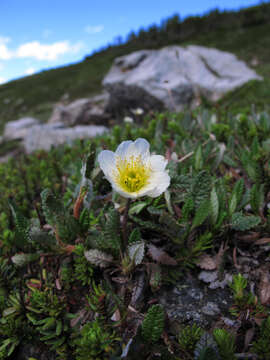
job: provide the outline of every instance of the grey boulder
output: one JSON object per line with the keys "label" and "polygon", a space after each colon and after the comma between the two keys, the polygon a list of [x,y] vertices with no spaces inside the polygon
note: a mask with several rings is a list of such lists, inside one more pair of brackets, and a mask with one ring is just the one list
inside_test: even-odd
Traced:
{"label": "grey boulder", "polygon": [[48,122],[51,123],[63,123],[67,126],[73,126],[79,124],[91,124],[96,123],[100,124],[108,120],[109,116],[106,112],[105,108],[106,108],[109,95],[107,93],[103,93],[94,97],[78,99],[66,105],[62,104],[57,104],[54,108],[53,112]]}
{"label": "grey boulder", "polygon": [[39,120],[30,117],[26,117],[18,120],[8,122],[5,126],[3,134],[3,140],[9,140],[22,139],[26,136],[28,132],[34,125],[38,125],[39,124]]}
{"label": "grey boulder", "polygon": [[103,134],[109,130],[104,126],[90,125],[86,126],[65,127],[63,124],[59,123],[57,124],[49,124],[33,126],[26,136],[23,141],[23,145],[25,149],[26,153],[31,153],[39,149],[42,149],[48,151],[51,147],[60,145],[65,144],[71,144],[74,140],[79,139],[85,139],[97,136]]}
{"label": "grey boulder", "polygon": [[263,79],[259,76],[242,61],[241,61],[233,54],[215,49],[198,46],[190,46],[186,47],[174,46],[169,46],[158,50],[144,50],[135,52],[115,59],[114,63],[109,72],[104,78],[103,83],[104,88],[110,93],[110,97],[108,108],[114,111],[124,106],[129,108],[133,108],[138,106],[147,109],[156,109],[163,108],[171,110],[179,111],[183,110],[185,106],[194,106],[201,95],[212,101],[216,101],[221,98],[224,94],[241,86],[251,80],[259,80]]}

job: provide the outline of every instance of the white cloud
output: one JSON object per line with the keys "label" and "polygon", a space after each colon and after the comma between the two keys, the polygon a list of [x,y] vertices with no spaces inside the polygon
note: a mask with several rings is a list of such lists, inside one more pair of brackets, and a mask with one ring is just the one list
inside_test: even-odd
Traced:
{"label": "white cloud", "polygon": [[84,31],[90,34],[96,34],[102,32],[104,30],[104,26],[103,25],[99,25],[93,26],[87,25],[89,26],[86,26],[84,30],[86,30]]}
{"label": "white cloud", "polygon": [[12,57],[12,53],[8,48],[6,44],[12,40],[8,37],[2,36],[0,36],[0,60],[8,60]]}
{"label": "white cloud", "polygon": [[0,77],[0,84],[2,84],[6,82],[8,80],[4,79],[6,78]]}
{"label": "white cloud", "polygon": [[82,47],[82,43],[78,43],[73,45],[71,45],[68,41],[56,42],[52,44],[42,44],[36,40],[31,42],[20,45],[16,52],[16,57],[23,58],[34,58],[38,60],[50,60],[48,61],[56,60],[60,56],[67,53],[75,53],[79,51]]}
{"label": "white cloud", "polygon": [[0,41],[0,60],[10,60],[8,59],[12,58],[12,53],[8,48],[5,43],[1,43],[1,39]]}
{"label": "white cloud", "polygon": [[35,68],[31,67],[25,70],[25,72],[26,75],[31,75],[35,73],[36,72]]}

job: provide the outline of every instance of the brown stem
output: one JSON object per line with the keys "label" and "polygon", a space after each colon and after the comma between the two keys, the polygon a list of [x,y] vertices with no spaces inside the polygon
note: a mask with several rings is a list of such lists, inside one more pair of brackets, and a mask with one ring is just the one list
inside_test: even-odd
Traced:
{"label": "brown stem", "polygon": [[123,240],[123,251],[124,253],[127,248],[128,244],[127,229],[127,222],[129,209],[130,207],[131,199],[129,198],[126,203],[126,206],[124,211],[122,224]]}

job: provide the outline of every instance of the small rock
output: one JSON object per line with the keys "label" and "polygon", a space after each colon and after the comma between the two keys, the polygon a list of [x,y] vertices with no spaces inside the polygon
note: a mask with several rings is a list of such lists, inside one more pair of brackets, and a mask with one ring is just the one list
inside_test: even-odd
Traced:
{"label": "small rock", "polygon": [[38,149],[42,149],[48,151],[52,146],[56,146],[64,144],[71,144],[74,140],[79,139],[85,139],[97,136],[103,134],[109,130],[105,126],[101,126],[91,125],[85,126],[65,127],[63,124],[59,123],[57,124],[51,124],[39,125],[32,127],[25,138],[24,137],[23,145],[27,153],[31,153]]}
{"label": "small rock", "polygon": [[204,314],[212,316],[216,315],[220,313],[220,310],[216,303],[211,302],[207,302],[207,303],[204,307],[203,305],[202,311]]}
{"label": "small rock", "polygon": [[87,98],[78,99],[74,101],[67,105],[59,104],[56,105],[50,118],[48,122],[52,124],[61,122],[67,126],[72,126],[80,124],[91,124],[96,123],[101,124],[108,121],[110,115],[106,111],[107,102],[108,102],[109,95],[105,93],[101,94],[93,97]]}
{"label": "small rock", "polygon": [[171,288],[163,289],[158,296],[159,303],[163,305],[169,317],[174,320],[181,323],[191,323],[195,322],[204,327],[208,327],[221,316],[225,316],[229,313],[229,309],[232,304],[232,296],[229,288],[215,290],[211,289],[195,278],[184,278],[179,281],[177,285]]}
{"label": "small rock", "polygon": [[8,122],[5,126],[3,136],[5,140],[21,139],[24,138],[27,134],[30,128],[34,126],[39,124],[39,120],[36,119],[31,117],[27,117],[17,120]]}

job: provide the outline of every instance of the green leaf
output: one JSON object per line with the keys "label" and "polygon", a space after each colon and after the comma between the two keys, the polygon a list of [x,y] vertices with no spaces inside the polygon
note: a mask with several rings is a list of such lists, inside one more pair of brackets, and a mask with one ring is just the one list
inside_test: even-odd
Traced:
{"label": "green leaf", "polygon": [[197,171],[202,169],[203,165],[203,160],[202,149],[201,145],[199,145],[194,155],[194,166],[196,171],[197,169]]}
{"label": "green leaf", "polygon": [[196,212],[195,215],[192,225],[192,229],[193,229],[198,226],[199,226],[205,221],[209,214],[211,209],[211,207],[210,203],[208,199],[205,199]]}
{"label": "green leaf", "polygon": [[12,262],[19,267],[21,267],[34,261],[38,259],[39,259],[40,255],[38,254],[31,254],[20,253],[13,255],[11,258]]}
{"label": "green leaf", "polygon": [[156,304],[158,305],[153,305],[148,311],[142,324],[142,335],[144,339],[148,342],[157,342],[159,339],[163,331],[164,327],[164,311],[162,307],[163,306]]}
{"label": "green leaf", "polygon": [[243,231],[249,230],[260,224],[261,220],[261,218],[257,216],[244,216],[241,212],[237,212],[232,215],[231,224],[232,229],[236,230]]}
{"label": "green leaf", "polygon": [[262,209],[264,204],[264,188],[265,188],[264,184],[258,185],[260,184],[254,184],[250,191],[250,204],[252,209],[254,213],[259,214],[260,209]]}
{"label": "green leaf", "polygon": [[89,148],[89,151],[84,162],[81,170],[82,176],[90,180],[91,178],[91,174],[94,168],[95,163],[96,151],[95,144],[92,142]]}
{"label": "green leaf", "polygon": [[218,218],[219,212],[219,201],[216,190],[217,189],[213,188],[210,195],[211,213],[211,217],[213,225],[214,224],[216,224]]}
{"label": "green leaf", "polygon": [[230,216],[235,212],[237,205],[237,195],[234,193],[233,192],[231,199],[230,197],[229,206],[229,216]]}
{"label": "green leaf", "polygon": [[237,205],[241,202],[244,190],[244,182],[243,178],[242,178],[238,180],[235,185],[233,189],[233,190],[232,194],[236,194],[237,201]]}
{"label": "green leaf", "polygon": [[128,246],[128,255],[135,265],[139,265],[142,261],[144,257],[145,245],[144,241],[139,241]]}
{"label": "green leaf", "polygon": [[196,177],[193,184],[192,188],[192,192],[191,192],[194,202],[196,208],[199,208],[206,198],[208,199],[210,195],[211,189],[211,177],[207,171],[203,170]]}
{"label": "green leaf", "polygon": [[187,196],[185,200],[185,202],[182,209],[182,216],[181,220],[184,222],[186,222],[187,221],[189,216],[194,208],[194,202],[192,197],[191,196]]}
{"label": "green leaf", "polygon": [[104,232],[103,230],[104,239],[107,245],[104,247],[110,248],[115,250],[119,250],[121,246],[121,242],[120,229],[121,229],[120,224],[120,215],[119,213],[116,209],[112,208],[107,212],[107,214],[105,226]]}
{"label": "green leaf", "polygon": [[60,335],[62,331],[62,326],[63,328],[62,324],[62,320],[57,320],[56,331],[55,332],[58,337]]}
{"label": "green leaf", "polygon": [[147,205],[147,202],[140,202],[136,203],[130,208],[129,213],[130,215],[134,215],[134,214],[138,215]]}
{"label": "green leaf", "polygon": [[96,266],[103,268],[110,266],[113,260],[113,257],[110,255],[96,249],[91,249],[89,250],[84,252],[84,254],[87,260],[92,264]]}
{"label": "green leaf", "polygon": [[[24,216],[13,201],[14,200],[10,199],[8,201],[9,206],[11,210],[12,214],[15,224],[18,236],[23,242],[21,245],[26,245],[30,240],[30,235],[29,237],[30,229],[30,221],[24,217]],[[20,246],[19,242],[17,246]]]}
{"label": "green leaf", "polygon": [[141,233],[139,229],[137,228],[135,228],[131,233],[128,240],[128,243],[131,244],[141,241]]}
{"label": "green leaf", "polygon": [[54,327],[55,325],[55,318],[53,317],[48,317],[50,318],[46,318],[46,322],[45,323],[42,327],[42,330],[46,330],[45,331],[50,329]]}

